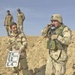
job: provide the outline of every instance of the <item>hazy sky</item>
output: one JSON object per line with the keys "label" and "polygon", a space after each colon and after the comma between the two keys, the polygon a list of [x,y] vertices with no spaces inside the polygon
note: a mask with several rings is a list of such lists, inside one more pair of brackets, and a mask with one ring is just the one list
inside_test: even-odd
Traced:
{"label": "hazy sky", "polygon": [[32,35],[36,36],[41,35],[41,31],[49,22],[50,24],[50,18],[53,14],[57,13],[62,15],[63,19],[63,23],[69,27],[72,29],[70,30],[75,30],[75,23],[74,25],[75,21],[75,8],[74,10],[75,6],[75,0],[0,0],[0,36],[5,36],[7,35],[6,32],[4,25],[4,19],[6,15],[6,11],[9,10],[10,10],[10,11],[14,18],[15,23],[17,19],[17,10],[19,7],[24,14],[25,14],[26,18],[26,20],[24,22],[24,33],[27,35]]}

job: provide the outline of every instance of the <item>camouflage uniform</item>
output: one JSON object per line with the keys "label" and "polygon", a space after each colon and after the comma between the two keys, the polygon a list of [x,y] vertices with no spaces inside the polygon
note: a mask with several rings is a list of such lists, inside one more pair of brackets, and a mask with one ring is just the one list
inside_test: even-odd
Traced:
{"label": "camouflage uniform", "polygon": [[[28,75],[28,69],[26,57],[26,51],[25,51],[27,46],[27,42],[26,37],[24,34],[24,33],[19,32],[19,33],[15,35],[12,33],[11,34],[9,37],[9,46],[10,48],[9,49],[13,51],[16,50],[21,50],[20,58],[19,62],[21,66],[23,74],[24,75]],[[14,72],[18,74],[16,75],[19,75],[19,65],[18,67],[14,67]]]}
{"label": "camouflage uniform", "polygon": [[[47,64],[46,64],[46,71],[45,71],[45,75],[64,75],[65,71],[66,60],[67,60],[67,47],[68,47],[68,45],[70,44],[71,41],[71,37],[72,35],[71,35],[71,30],[68,27],[62,24],[60,25],[60,27],[59,27],[55,31],[56,34],[59,35],[57,36],[57,39],[61,44],[63,48],[62,50],[58,46],[57,44],[54,44],[54,42],[52,42],[53,46],[54,47],[53,49],[50,47],[50,41],[48,41],[48,43],[47,44],[48,46],[47,47],[49,49],[49,56],[47,61]],[[44,29],[42,30],[42,35],[43,35],[43,37],[48,37],[49,39],[50,40],[51,34],[48,33],[49,30],[50,28],[48,29],[48,26],[44,28]],[[56,49],[55,46],[57,46]],[[52,26],[50,25],[50,26]],[[61,21],[61,20],[60,20]],[[62,29],[63,28],[63,29]],[[54,48],[55,48],[55,49]]]}
{"label": "camouflage uniform", "polygon": [[[5,27],[6,25],[6,30],[8,36],[10,32],[11,32],[10,27],[11,22],[13,22],[13,16],[11,14],[7,14],[5,17],[4,24]],[[6,11],[9,12],[11,11]]]}
{"label": "camouflage uniform", "polygon": [[25,19],[25,15],[21,12],[17,14],[17,26],[19,31],[23,31],[23,23]]}

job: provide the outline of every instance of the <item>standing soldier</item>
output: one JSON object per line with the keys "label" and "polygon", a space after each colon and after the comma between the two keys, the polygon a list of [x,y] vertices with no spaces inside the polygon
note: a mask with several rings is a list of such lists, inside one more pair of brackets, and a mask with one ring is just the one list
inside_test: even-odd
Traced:
{"label": "standing soldier", "polygon": [[5,27],[6,25],[6,30],[8,37],[10,32],[11,34],[10,25],[12,21],[13,23],[13,16],[11,15],[9,10],[7,10],[7,15],[5,16],[4,25]]}
{"label": "standing soldier", "polygon": [[[28,75],[28,69],[26,57],[26,53],[27,43],[26,37],[23,32],[18,32],[17,25],[15,22],[13,22],[10,27],[12,32],[9,37],[9,41],[8,42],[9,46],[9,50],[13,51],[17,51],[15,50],[19,51],[20,55],[20,57],[19,61],[22,69],[23,75]],[[13,75],[16,75],[14,74],[19,75],[19,65],[18,67],[14,67]]]}
{"label": "standing soldier", "polygon": [[24,16],[23,11],[22,13],[20,9],[16,10],[18,11],[17,18],[17,24],[18,30],[22,32],[23,30],[23,23],[25,19],[25,14]]}
{"label": "standing soldier", "polygon": [[51,18],[51,24],[47,26],[42,30],[42,34],[44,37],[48,37],[49,39],[47,43],[47,47],[49,50],[49,56],[47,61],[45,75],[64,75],[65,71],[66,71],[65,68],[67,57],[67,48],[71,41],[71,38],[72,34],[71,36],[71,31],[68,27],[63,24],[62,17],[60,14],[53,14]]}

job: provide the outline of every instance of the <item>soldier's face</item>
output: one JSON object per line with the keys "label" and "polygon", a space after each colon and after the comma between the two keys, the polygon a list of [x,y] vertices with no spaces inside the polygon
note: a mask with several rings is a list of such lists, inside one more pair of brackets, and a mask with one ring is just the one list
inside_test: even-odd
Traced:
{"label": "soldier's face", "polygon": [[56,20],[53,20],[51,21],[53,26],[57,27],[61,24]]}
{"label": "soldier's face", "polygon": [[21,11],[18,11],[18,13],[21,13]]}
{"label": "soldier's face", "polygon": [[13,33],[17,33],[18,29],[17,31],[17,26],[15,25],[14,24],[11,28]]}

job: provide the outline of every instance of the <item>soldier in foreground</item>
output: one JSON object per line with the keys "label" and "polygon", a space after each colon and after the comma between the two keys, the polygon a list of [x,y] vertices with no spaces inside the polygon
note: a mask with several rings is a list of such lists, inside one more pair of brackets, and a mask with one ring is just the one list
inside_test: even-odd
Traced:
{"label": "soldier in foreground", "polygon": [[23,12],[22,13],[20,9],[16,10],[18,11],[17,18],[17,24],[18,30],[22,32],[23,30],[23,23],[25,19],[25,16]]}
{"label": "soldier in foreground", "polygon": [[67,57],[67,48],[71,41],[71,36],[72,38],[71,31],[68,27],[63,24],[62,16],[59,14],[53,14],[51,18],[51,24],[48,24],[42,31],[42,35],[44,38],[48,38],[47,47],[49,50],[49,56],[47,61],[45,75],[64,75],[64,74],[66,70],[65,65],[66,65]]}
{"label": "soldier in foreground", "polygon": [[[28,69],[26,57],[26,53],[27,43],[26,37],[23,32],[18,32],[17,25],[15,22],[13,22],[10,27],[12,31],[11,35],[10,33],[8,44],[9,42],[9,50],[13,51],[17,51],[15,50],[19,51],[20,55],[20,57],[19,62],[22,68],[23,75],[28,75]],[[14,67],[13,75],[19,75],[19,65],[18,67]]]}
{"label": "soldier in foreground", "polygon": [[9,36],[10,32],[11,34],[10,25],[13,21],[13,17],[10,12],[11,11],[7,10],[7,15],[5,16],[4,25],[6,28],[7,35]]}

